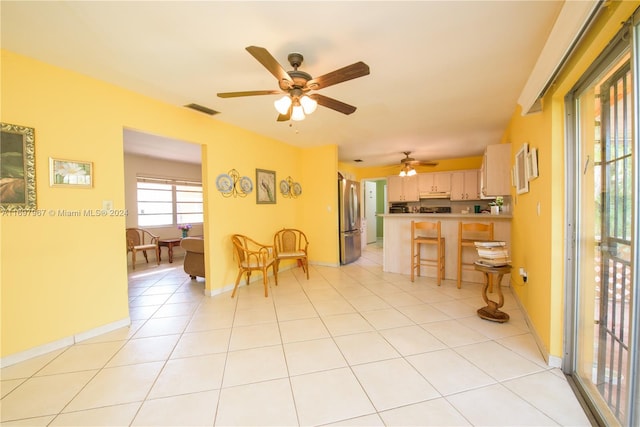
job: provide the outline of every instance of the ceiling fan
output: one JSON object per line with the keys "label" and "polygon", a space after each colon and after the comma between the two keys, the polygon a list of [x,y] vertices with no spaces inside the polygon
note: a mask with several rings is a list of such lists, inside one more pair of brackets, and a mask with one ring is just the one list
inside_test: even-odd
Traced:
{"label": "ceiling fan", "polygon": [[356,107],[317,93],[309,94],[311,90],[317,90],[349,80],[368,75],[370,71],[368,65],[360,61],[318,77],[314,78],[309,74],[297,69],[303,63],[303,56],[299,53],[292,53],[288,55],[288,60],[293,69],[287,72],[265,48],[256,46],[250,46],[245,49],[272,74],[278,81],[279,90],[264,90],[218,93],[217,97],[226,98],[261,95],[284,94],[282,98],[278,99],[274,104],[279,113],[277,121],[298,120],[303,120],[306,114],[312,113],[318,104],[347,115],[355,113]]}
{"label": "ceiling fan", "polygon": [[411,153],[410,151],[406,151],[402,153],[405,155],[405,158],[400,160],[401,167],[400,176],[411,176],[416,174],[415,166],[434,166],[438,165],[438,162],[432,161],[425,161],[417,160],[411,157],[409,157]]}

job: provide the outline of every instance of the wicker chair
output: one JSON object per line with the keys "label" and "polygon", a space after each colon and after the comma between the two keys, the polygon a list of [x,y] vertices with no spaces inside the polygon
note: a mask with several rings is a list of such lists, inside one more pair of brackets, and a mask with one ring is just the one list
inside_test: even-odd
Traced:
{"label": "wicker chair", "polygon": [[132,254],[132,266],[135,271],[136,264],[136,253],[142,251],[146,261],[148,264],[147,250],[153,250],[155,253],[158,266],[160,262],[159,249],[159,237],[144,229],[138,228],[126,228],[126,236],[127,256],[130,251]]}
{"label": "wicker chair", "polygon": [[269,267],[273,268],[276,287],[278,283],[277,274],[277,270],[275,266],[275,260],[272,246],[263,245],[244,235],[235,234],[231,236],[234,250],[234,258],[236,259],[239,270],[231,297],[234,297],[238,287],[242,275],[246,273],[246,283],[248,286],[251,273],[254,271],[261,271],[263,275],[264,293],[266,298],[268,295],[268,276],[267,272]]}
{"label": "wicker chair", "polygon": [[277,272],[279,269],[280,260],[295,259],[300,261],[303,270],[306,274],[308,280],[309,279],[308,256],[308,240],[306,236],[302,231],[295,229],[289,229],[285,228],[277,232],[274,237],[275,259],[275,268]]}

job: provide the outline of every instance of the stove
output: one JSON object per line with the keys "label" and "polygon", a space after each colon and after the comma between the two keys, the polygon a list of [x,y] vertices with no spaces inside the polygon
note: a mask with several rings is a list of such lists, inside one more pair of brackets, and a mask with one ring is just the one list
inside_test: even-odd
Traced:
{"label": "stove", "polygon": [[420,207],[420,213],[451,213],[451,207]]}
{"label": "stove", "polygon": [[389,213],[409,213],[409,209],[406,203],[401,203],[395,204],[395,203],[391,205],[389,209]]}

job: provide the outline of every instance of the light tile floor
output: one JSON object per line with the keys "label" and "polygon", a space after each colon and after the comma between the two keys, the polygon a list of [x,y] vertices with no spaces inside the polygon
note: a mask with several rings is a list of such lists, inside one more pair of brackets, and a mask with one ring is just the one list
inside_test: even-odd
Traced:
{"label": "light tile floor", "polygon": [[260,281],[241,288],[233,300],[228,293],[214,297],[203,296],[204,281],[191,281],[182,270],[180,262],[138,269],[129,276],[131,326],[87,340],[76,345],[2,369],[1,421],[3,425],[57,426],[260,425],[463,426],[565,425],[582,426],[591,425],[561,372],[546,366],[509,288],[505,288],[505,310],[512,317],[508,323],[498,324],[479,319],[475,310],[483,305],[478,284],[465,283],[459,291],[453,281],[446,281],[438,288],[432,279],[420,278],[411,284],[408,276],[382,273],[380,246],[371,244],[358,262],[338,268],[312,266],[308,282],[299,268],[281,272],[277,288],[271,279],[270,296],[265,299]]}

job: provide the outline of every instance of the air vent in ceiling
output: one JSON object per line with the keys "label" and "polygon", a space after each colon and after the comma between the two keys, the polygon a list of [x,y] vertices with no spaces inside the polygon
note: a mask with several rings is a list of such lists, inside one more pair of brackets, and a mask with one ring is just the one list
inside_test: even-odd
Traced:
{"label": "air vent in ceiling", "polygon": [[220,112],[211,109],[198,104],[193,103],[185,105],[185,107],[186,107],[212,116],[216,114],[219,114]]}

